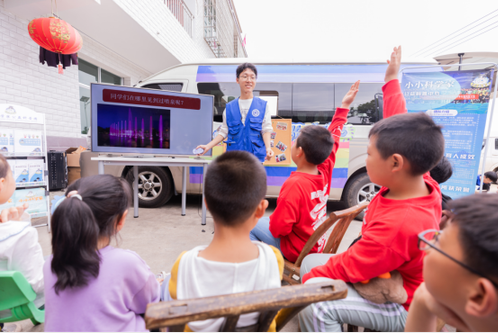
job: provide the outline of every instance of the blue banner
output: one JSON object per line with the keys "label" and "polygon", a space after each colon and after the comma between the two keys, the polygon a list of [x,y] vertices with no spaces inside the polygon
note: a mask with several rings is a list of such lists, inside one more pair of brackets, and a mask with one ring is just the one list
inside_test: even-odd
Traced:
{"label": "blue banner", "polygon": [[443,126],[442,130],[445,140],[445,157],[450,160],[453,167],[453,176],[446,182],[440,185],[442,192],[454,199],[466,195],[473,194],[475,190],[486,120],[492,85],[493,70],[469,70],[467,71],[437,72],[425,72],[403,73],[401,87],[407,103],[408,112],[425,112],[431,116],[436,123]]}

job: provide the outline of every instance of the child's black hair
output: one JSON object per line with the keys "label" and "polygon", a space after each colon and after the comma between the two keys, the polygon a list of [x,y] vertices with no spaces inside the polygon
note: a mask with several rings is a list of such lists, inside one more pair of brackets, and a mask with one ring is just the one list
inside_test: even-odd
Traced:
{"label": "child's black hair", "polygon": [[494,183],[496,183],[498,179],[498,178],[497,174],[493,171],[489,171],[485,173],[484,176],[488,178]]}
{"label": "child's black hair", "polygon": [[8,170],[10,167],[10,166],[7,161],[3,154],[0,154],[0,178],[4,178],[7,176]]}
{"label": "child's black hair", "polygon": [[422,175],[430,170],[442,159],[444,152],[444,138],[441,130],[441,126],[436,125],[431,117],[421,112],[416,113],[410,113],[400,114],[381,120],[374,125],[369,134],[369,138],[375,135],[376,139],[376,148],[385,160],[393,154],[399,154],[406,158],[410,165],[411,173],[415,176]]}
{"label": "child's black hair", "polygon": [[334,145],[334,140],[330,132],[322,126],[315,126],[311,125],[303,128],[300,132],[300,134],[296,140],[296,148],[302,147],[306,159],[310,164],[318,165],[324,162],[331,153]]}
{"label": "child's black hair", "polygon": [[266,172],[260,161],[256,157],[249,153],[244,151],[230,151],[216,158],[209,166],[206,174],[205,183],[205,199],[209,210],[216,222],[226,226],[236,226],[250,217],[254,212],[261,201],[265,198],[267,187],[266,176]]}
{"label": "child's black hair", "polygon": [[465,263],[476,270],[494,279],[498,283],[498,229],[497,225],[498,217],[498,194],[475,194],[451,201],[449,205],[454,215],[451,221],[458,225],[459,231],[458,239],[463,249]]}
{"label": "child's black hair", "polygon": [[72,191],[76,191],[82,197],[82,201],[73,195],[63,200],[56,209],[52,217],[52,246],[53,258],[51,264],[51,271],[57,275],[57,281],[54,288],[56,293],[67,288],[86,286],[90,277],[97,277],[99,273],[100,259],[98,251],[98,242],[100,237],[106,237],[110,238],[115,235],[117,222],[123,215],[130,205],[131,199],[131,191],[128,183],[123,179],[108,175],[97,175],[79,179],[67,188],[66,195]]}
{"label": "child's black hair", "polygon": [[450,162],[447,158],[443,156],[443,157],[436,166],[431,169],[430,172],[430,176],[439,184],[446,182],[452,175],[453,172],[451,163]]}
{"label": "child's black hair", "polygon": [[240,75],[244,70],[248,69],[251,69],[254,73],[257,79],[257,75],[258,75],[256,66],[251,63],[244,63],[240,65],[239,65],[236,70],[236,76],[238,79]]}

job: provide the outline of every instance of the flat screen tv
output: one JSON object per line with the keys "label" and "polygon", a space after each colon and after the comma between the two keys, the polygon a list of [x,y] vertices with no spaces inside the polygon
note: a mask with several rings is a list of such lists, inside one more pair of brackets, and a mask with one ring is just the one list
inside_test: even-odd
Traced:
{"label": "flat screen tv", "polygon": [[212,95],[202,95],[117,86],[101,84],[91,84],[91,127],[92,151],[96,152],[177,155],[193,155],[193,150],[197,145],[206,143],[211,140],[214,99]]}

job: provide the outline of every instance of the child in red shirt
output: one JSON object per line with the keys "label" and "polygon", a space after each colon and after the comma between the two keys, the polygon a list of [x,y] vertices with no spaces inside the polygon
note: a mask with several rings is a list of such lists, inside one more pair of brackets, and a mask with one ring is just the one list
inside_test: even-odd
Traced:
{"label": "child in red shirt", "polygon": [[381,274],[395,270],[399,271],[403,279],[403,285],[408,295],[408,301],[402,305],[394,303],[376,304],[363,299],[353,288],[349,288],[347,298],[342,300],[318,303],[305,309],[300,315],[300,326],[303,331],[340,331],[342,322],[379,331],[403,331],[407,315],[407,311],[416,289],[423,281],[422,270],[424,253],[418,249],[418,234],[427,229],[439,229],[438,225],[441,217],[441,193],[438,185],[427,173],[443,158],[444,146],[444,139],[440,128],[424,113],[407,114],[405,103],[397,78],[401,57],[401,48],[395,48],[386,72],[384,90],[384,119],[376,124],[370,132],[366,164],[368,174],[372,182],[383,186],[379,193],[371,201],[362,226],[362,238],[345,252],[337,255],[323,254],[308,255],[304,260],[301,269],[303,282],[316,282],[316,278],[332,278],[354,283],[374,278]]}
{"label": "child in red shirt", "polygon": [[[283,255],[287,260],[295,262],[304,246],[313,232],[326,220],[326,206],[330,190],[330,182],[339,144],[339,140],[343,126],[346,123],[350,105],[353,101],[358,91],[359,81],[352,85],[343,99],[341,107],[337,108],[328,130],[320,126],[308,126],[303,128],[291,150],[292,159],[297,166],[297,170],[286,180],[281,189],[277,202],[277,206],[270,218],[261,218],[256,226],[250,233],[251,240],[264,242],[280,249]],[[324,245],[325,238],[321,238],[310,253],[321,252]]]}

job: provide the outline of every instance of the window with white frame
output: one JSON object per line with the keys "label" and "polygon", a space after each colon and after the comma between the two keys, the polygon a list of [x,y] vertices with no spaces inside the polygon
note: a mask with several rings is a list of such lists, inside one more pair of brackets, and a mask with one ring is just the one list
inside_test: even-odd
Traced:
{"label": "window with white frame", "polygon": [[78,59],[79,93],[80,107],[81,129],[81,134],[87,134],[90,127],[91,112],[90,101],[90,83],[106,83],[118,85],[122,85],[123,82],[123,78],[109,72],[82,59]]}

